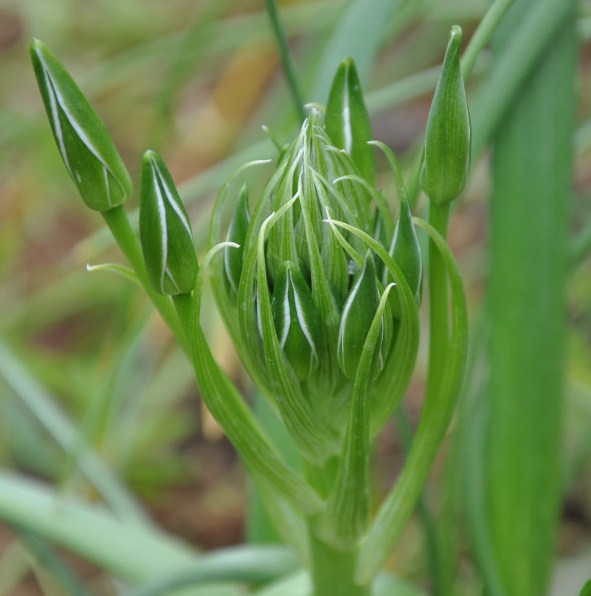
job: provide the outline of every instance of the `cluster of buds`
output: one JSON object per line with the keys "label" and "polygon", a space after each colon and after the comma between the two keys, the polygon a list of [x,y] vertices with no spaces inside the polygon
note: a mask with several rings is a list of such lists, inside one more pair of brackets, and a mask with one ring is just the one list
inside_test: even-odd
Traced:
{"label": "cluster of buds", "polygon": [[[407,341],[409,312],[415,316],[421,293],[422,261],[404,185],[394,155],[382,143],[373,143],[386,152],[397,180],[399,207],[395,218],[386,199],[375,187],[375,164],[370,123],[355,67],[351,59],[344,61],[336,72],[325,113],[312,106],[295,140],[285,148],[259,200],[250,204],[246,185],[239,191],[231,181],[221,191],[212,217],[210,245],[227,244],[212,262],[214,291],[220,309],[240,355],[251,376],[280,413],[305,458],[321,464],[342,448],[355,387],[364,385],[373,437],[386,421],[397,403],[386,403],[398,380],[398,371],[405,360],[411,369],[417,344]],[[131,180],[104,126],[67,72],[41,42],[34,41],[31,47],[33,62],[56,142],[66,166],[87,205],[106,214],[116,212],[131,193]],[[167,167],[154,151],[144,154],[141,189],[140,233],[143,261],[131,263],[157,295],[191,298],[198,271],[190,223]],[[445,203],[456,197],[464,186],[469,162],[470,126],[459,63],[461,32],[454,28],[428,123],[422,175],[423,188],[435,203]],[[182,335],[190,338],[195,330],[186,329]]]}
{"label": "cluster of buds", "polygon": [[[363,177],[350,148],[359,144],[358,131],[369,132],[369,126],[349,128],[349,147],[340,147],[328,132],[343,99],[367,118],[353,62],[345,61],[337,74],[325,117],[317,108],[312,107],[295,140],[287,147],[251,215],[245,186],[237,193],[230,184],[220,195],[212,223],[212,245],[227,239],[240,248],[225,248],[225,254],[214,264],[216,297],[248,372],[276,404],[290,428],[290,417],[307,416],[328,436],[339,437],[345,428],[351,394],[368,334],[386,288],[393,278],[379,257],[355,234],[335,227],[337,220],[367,233],[398,261],[414,298],[419,299],[422,267],[419,247],[405,194],[402,198],[397,221],[392,217],[385,200],[368,180],[372,169],[366,166]],[[380,330],[371,348],[371,392],[379,393],[394,375],[397,363],[393,355],[399,324],[400,308],[395,287],[381,309]],[[290,407],[289,392],[305,403],[305,412]],[[371,163],[371,150],[363,138],[362,165]],[[328,456],[338,442],[319,442],[319,449]],[[223,212],[232,208],[233,213],[226,233],[222,225]],[[339,94],[333,90],[346,78],[347,83]],[[309,446],[309,437],[301,440]]]}
{"label": "cluster of buds", "polygon": [[[294,528],[307,516],[311,540],[346,554],[345,559],[361,547],[357,571],[348,569],[350,583],[367,584],[383,559],[414,504],[450,418],[462,378],[466,343],[465,303],[460,278],[444,238],[428,223],[417,221],[431,236],[434,259],[430,259],[431,282],[435,262],[445,266],[454,305],[449,335],[446,315],[440,325],[449,353],[440,393],[426,390],[427,423],[422,420],[409,458],[416,475],[402,473],[369,531],[369,457],[372,441],[401,401],[412,374],[419,341],[419,307],[422,283],[422,259],[404,183],[395,157],[385,145],[372,140],[370,123],[354,63],[345,59],[336,73],[325,112],[312,106],[294,141],[283,150],[259,201],[250,202],[248,189],[231,180],[221,190],[212,215],[209,252],[198,267],[190,222],[166,165],[154,151],[144,153],[140,194],[139,243],[121,205],[132,195],[131,179],[104,126],[70,76],[40,41],[31,44],[32,59],[55,139],[67,169],[87,206],[101,212],[134,269],[125,273],[140,282],[190,356],[205,402],[236,448],[276,517],[288,515]],[[422,186],[435,208],[446,216],[448,205],[464,189],[470,158],[470,124],[460,65],[461,30],[453,28],[428,122],[421,174]],[[253,380],[279,414],[310,470],[328,474],[319,487],[282,462],[232,381],[221,371],[210,351],[199,320],[203,273],[210,264],[216,301],[239,354]],[[392,167],[398,191],[396,217],[375,184],[375,145],[384,151]],[[282,536],[298,548],[299,542],[287,530]],[[439,286],[446,304],[446,277]],[[315,565],[322,568],[326,561],[321,555]],[[328,593],[318,582],[316,593]]]}

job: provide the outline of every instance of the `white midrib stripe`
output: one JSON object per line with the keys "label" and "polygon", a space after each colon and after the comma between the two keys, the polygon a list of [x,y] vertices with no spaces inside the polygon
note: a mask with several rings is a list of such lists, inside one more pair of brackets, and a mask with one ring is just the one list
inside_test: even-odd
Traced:
{"label": "white midrib stripe", "polygon": [[[42,57],[38,55],[42,65],[45,82],[49,92],[50,99],[51,115],[60,150],[67,168],[71,176],[74,177],[73,169],[69,161],[66,149],[61,125],[58,112],[58,105],[68,121],[82,142],[93,156],[101,163],[103,167],[114,179],[121,186],[117,178],[113,173],[104,159],[83,130],[74,119],[67,109],[65,100],[54,83],[50,73],[43,63]],[[112,199],[108,182],[106,182],[106,188],[109,200],[109,204],[112,204]]]}
{"label": "white midrib stripe", "polygon": [[351,155],[353,142],[350,114],[349,96],[347,92],[348,86],[349,72],[347,68],[344,83],[344,91],[343,122],[345,147],[344,148],[347,153]]}
{"label": "white midrib stripe", "polygon": [[162,293],[165,293],[164,283],[167,270],[167,254],[168,244],[165,207],[157,173],[155,166],[153,165],[152,170],[153,186],[156,193],[159,219],[161,228],[160,235],[162,252],[160,281],[160,288]]}

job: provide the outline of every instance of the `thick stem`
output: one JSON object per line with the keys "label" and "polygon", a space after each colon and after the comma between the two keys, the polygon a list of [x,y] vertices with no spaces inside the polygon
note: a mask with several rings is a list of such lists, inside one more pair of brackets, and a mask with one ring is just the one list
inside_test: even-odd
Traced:
{"label": "thick stem", "polygon": [[170,298],[157,293],[148,279],[140,244],[131,226],[122,205],[101,213],[115,239],[131,265],[144,289],[155,307],[169,326],[184,351],[188,353],[188,345],[174,308]]}
{"label": "thick stem", "polygon": [[338,550],[317,538],[314,532],[313,524],[310,524],[310,547],[312,566],[311,572],[313,587],[312,596],[370,596],[371,590],[369,585],[359,586],[354,581],[354,575],[356,567],[357,550],[349,551]]}

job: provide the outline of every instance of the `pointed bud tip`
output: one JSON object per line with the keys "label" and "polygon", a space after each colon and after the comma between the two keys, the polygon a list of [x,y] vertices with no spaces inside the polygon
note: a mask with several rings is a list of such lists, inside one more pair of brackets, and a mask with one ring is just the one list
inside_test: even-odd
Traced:
{"label": "pointed bud tip", "polygon": [[453,25],[450,30],[450,42],[456,44],[458,43],[461,44],[463,36],[463,32],[461,27],[458,25]]}

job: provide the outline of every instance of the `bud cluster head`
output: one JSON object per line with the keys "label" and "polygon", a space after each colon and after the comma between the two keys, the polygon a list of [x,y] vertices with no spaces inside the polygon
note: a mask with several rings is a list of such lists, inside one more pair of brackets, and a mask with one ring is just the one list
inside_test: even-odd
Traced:
{"label": "bud cluster head", "polygon": [[[227,249],[225,257],[217,263],[218,302],[247,367],[259,384],[263,384],[268,393],[279,399],[277,385],[269,373],[269,350],[263,339],[261,305],[271,304],[276,333],[286,359],[305,395],[327,415],[335,417],[339,408],[347,403],[355,376],[362,348],[383,291],[382,279],[372,255],[358,238],[345,231],[339,239],[326,219],[342,221],[371,234],[384,227],[372,193],[359,180],[359,173],[350,156],[343,150],[335,148],[325,129],[323,114],[312,108],[299,134],[283,155],[251,216],[245,189],[240,192],[226,238],[241,245],[240,249]],[[393,341],[392,309],[387,307],[384,317],[383,330],[375,350],[372,373],[376,379],[385,370]],[[257,251],[261,233],[264,234],[264,260],[267,281],[262,286],[257,276]],[[386,250],[392,242],[392,237],[385,239]],[[263,292],[270,298],[261,300]]]}

